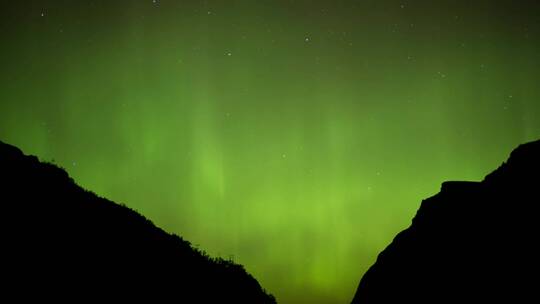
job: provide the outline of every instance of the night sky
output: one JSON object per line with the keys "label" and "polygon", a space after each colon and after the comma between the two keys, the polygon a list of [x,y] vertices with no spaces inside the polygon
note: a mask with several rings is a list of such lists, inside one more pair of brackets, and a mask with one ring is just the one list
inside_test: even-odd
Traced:
{"label": "night sky", "polygon": [[352,298],[360,278],[398,231],[408,226],[422,199],[435,194],[444,180],[478,180],[497,167],[517,144],[540,138],[540,4],[523,1],[276,1],[258,0],[238,1],[0,1],[0,139],[65,168],[81,186],[138,211],[168,231],[177,233],[208,253],[241,262],[280,303],[348,303]]}

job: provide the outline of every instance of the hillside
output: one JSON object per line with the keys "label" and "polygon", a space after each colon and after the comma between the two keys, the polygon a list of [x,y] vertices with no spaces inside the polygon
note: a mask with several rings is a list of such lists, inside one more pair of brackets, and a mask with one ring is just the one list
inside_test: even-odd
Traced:
{"label": "hillside", "polygon": [[11,295],[21,299],[36,297],[43,300],[69,300],[74,303],[88,298],[101,299],[138,300],[151,298],[153,303],[157,300],[180,303],[275,303],[275,299],[261,288],[258,282],[239,265],[227,260],[215,259],[192,247],[189,242],[176,235],[170,234],[155,226],[152,222],[129,208],[99,197],[77,185],[64,170],[52,164],[43,163],[33,156],[26,156],[17,148],[0,142],[0,202],[2,210],[2,286],[3,296]]}

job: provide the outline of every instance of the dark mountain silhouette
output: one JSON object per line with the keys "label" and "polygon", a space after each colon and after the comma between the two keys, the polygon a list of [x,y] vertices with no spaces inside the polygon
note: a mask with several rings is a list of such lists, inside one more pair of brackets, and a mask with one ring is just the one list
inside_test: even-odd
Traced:
{"label": "dark mountain silhouette", "polygon": [[538,244],[540,172],[540,140],[520,146],[512,152],[509,160],[480,182],[443,182],[440,193],[423,201],[410,227],[398,234],[390,245],[380,253],[376,262],[366,273],[361,280],[352,303],[366,304],[379,303],[497,303],[501,302],[520,303],[538,302]]}
{"label": "dark mountain silhouette", "polygon": [[91,298],[106,302],[115,299],[123,303],[134,300],[150,299],[154,302],[189,303],[275,303],[274,297],[266,293],[255,279],[245,271],[242,266],[227,260],[211,258],[206,254],[191,247],[190,243],[175,235],[167,233],[133,210],[97,196],[75,184],[65,171],[52,164],[42,163],[34,156],[26,156],[17,148],[0,142],[0,198],[2,231],[0,267],[2,299],[14,296],[17,302],[29,297],[39,297],[43,303],[49,300],[68,300],[75,303]]}

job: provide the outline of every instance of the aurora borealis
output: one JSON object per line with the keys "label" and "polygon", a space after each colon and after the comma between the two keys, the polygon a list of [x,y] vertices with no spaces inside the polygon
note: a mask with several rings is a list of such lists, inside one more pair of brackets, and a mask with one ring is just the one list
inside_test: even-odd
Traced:
{"label": "aurora borealis", "polygon": [[540,138],[540,5],[531,1],[171,1],[23,1],[1,1],[0,139],[65,168],[82,187],[135,209],[169,232],[177,233],[214,256],[231,258],[245,266],[280,303],[349,303],[361,277],[396,233],[408,226],[422,199],[435,194],[444,180],[478,180],[497,167],[517,144]]}

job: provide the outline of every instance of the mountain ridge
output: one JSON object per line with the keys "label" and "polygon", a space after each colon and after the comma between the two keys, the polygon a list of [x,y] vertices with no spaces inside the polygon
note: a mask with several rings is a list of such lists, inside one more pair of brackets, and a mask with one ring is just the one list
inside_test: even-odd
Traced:
{"label": "mountain ridge", "polygon": [[529,275],[539,269],[535,258],[539,253],[532,241],[537,237],[537,206],[540,201],[536,190],[540,184],[540,140],[520,145],[511,152],[509,159],[479,182],[468,182],[452,181],[442,183],[440,192],[422,202],[410,226],[396,235],[393,241],[379,255],[376,261],[361,279],[352,302],[362,304],[399,302],[429,303],[478,301],[482,302],[538,298],[533,287],[534,280],[527,279]]}

